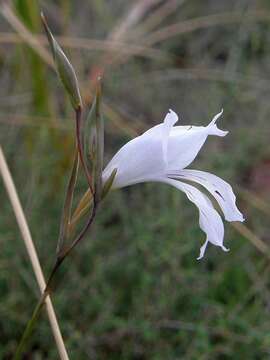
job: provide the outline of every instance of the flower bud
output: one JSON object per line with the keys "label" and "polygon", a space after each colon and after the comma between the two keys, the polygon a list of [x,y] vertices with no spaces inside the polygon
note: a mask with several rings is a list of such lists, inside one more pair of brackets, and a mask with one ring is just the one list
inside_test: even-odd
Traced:
{"label": "flower bud", "polygon": [[82,102],[80,93],[78,82],[75,72],[70,62],[65,54],[53,36],[49,28],[45,18],[41,12],[41,17],[52,52],[58,74],[66,90],[69,95],[71,103],[75,111],[82,107]]}

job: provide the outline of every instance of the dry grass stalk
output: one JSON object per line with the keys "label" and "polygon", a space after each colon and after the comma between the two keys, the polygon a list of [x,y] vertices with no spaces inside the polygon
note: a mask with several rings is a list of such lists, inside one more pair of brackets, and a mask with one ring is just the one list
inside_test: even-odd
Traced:
{"label": "dry grass stalk", "polygon": [[[42,294],[45,287],[45,280],[31,235],[19,198],[11,175],[5,159],[5,158],[1,145],[0,147],[0,172],[2,176],[16,219],[23,239],[31,262],[40,291]],[[48,316],[59,354],[61,360],[69,360],[69,359],[64,343],[53,306],[49,295],[46,299],[45,303]]]}

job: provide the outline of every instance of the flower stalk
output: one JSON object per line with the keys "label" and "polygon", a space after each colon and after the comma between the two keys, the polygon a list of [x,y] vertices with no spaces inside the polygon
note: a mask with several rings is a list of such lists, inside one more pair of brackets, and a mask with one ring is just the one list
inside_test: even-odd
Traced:
{"label": "flower stalk", "polygon": [[16,350],[16,352],[13,358],[13,360],[21,360],[22,358],[23,352],[24,352],[28,341],[32,333],[36,323],[38,319],[46,299],[48,294],[44,291],[38,303],[35,308],[31,318],[27,325],[20,342]]}

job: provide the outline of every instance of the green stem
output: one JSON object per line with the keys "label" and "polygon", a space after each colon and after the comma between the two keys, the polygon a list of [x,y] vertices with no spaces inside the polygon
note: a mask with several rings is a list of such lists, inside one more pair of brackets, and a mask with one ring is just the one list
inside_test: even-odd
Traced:
{"label": "green stem", "polygon": [[65,258],[58,258],[49,277],[45,288],[35,308],[31,318],[28,322],[20,341],[19,345],[13,358],[13,360],[21,360],[22,358],[23,353],[26,348],[27,343],[34,329],[36,323],[38,319],[46,299],[50,292],[50,287],[53,279],[57,271],[64,259]]}
{"label": "green stem", "polygon": [[31,318],[28,322],[27,326],[24,332],[19,345],[13,358],[13,360],[21,360],[22,358],[23,353],[27,344],[28,340],[32,333],[35,325],[38,319],[42,309],[43,305],[48,294],[44,292],[38,303],[35,308],[33,314]]}

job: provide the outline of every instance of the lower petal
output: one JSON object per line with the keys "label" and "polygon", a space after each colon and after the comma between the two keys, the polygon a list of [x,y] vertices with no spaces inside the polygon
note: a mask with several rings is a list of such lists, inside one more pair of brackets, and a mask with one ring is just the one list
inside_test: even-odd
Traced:
{"label": "lower petal", "polygon": [[207,189],[216,200],[222,210],[227,221],[244,221],[244,218],[242,214],[239,210],[236,205],[236,198],[231,186],[226,182],[222,179],[215,175],[210,173],[197,170],[185,169],[184,170],[169,172],[168,176],[182,180],[186,180],[195,182],[201,185]]}
{"label": "lower petal", "polygon": [[221,247],[225,251],[229,250],[223,245],[224,231],[224,226],[221,218],[217,211],[214,208],[210,200],[203,193],[193,186],[173,179],[166,178],[162,178],[156,181],[163,182],[173,186],[180,190],[184,192],[190,201],[194,203],[197,207],[199,211],[199,222],[201,229],[205,232],[206,236],[206,241],[202,247],[201,247],[199,259],[201,259],[204,255],[208,241],[214,245]]}

